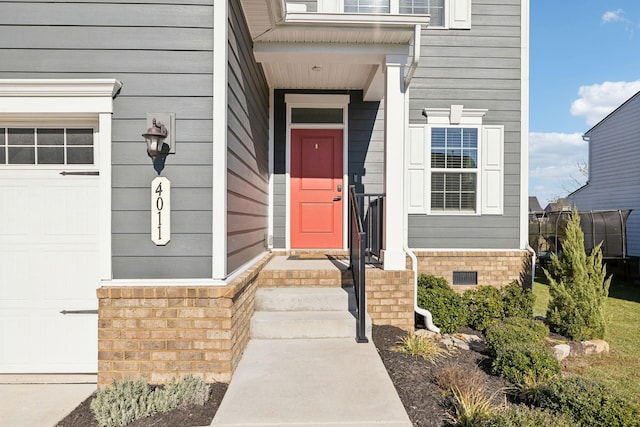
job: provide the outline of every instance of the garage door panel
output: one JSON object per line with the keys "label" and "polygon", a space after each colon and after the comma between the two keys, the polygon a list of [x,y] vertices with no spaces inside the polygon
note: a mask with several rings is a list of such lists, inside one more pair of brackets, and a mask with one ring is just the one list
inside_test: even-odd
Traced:
{"label": "garage door panel", "polygon": [[[82,297],[90,301],[95,299],[96,288],[99,286],[96,280],[96,270],[98,269],[97,256],[97,251],[81,251],[83,252],[61,248],[57,251],[43,251],[41,259],[41,270],[43,279],[45,282],[43,288],[43,299],[70,299]],[[65,283],[65,286],[51,286],[47,284]]]}
{"label": "garage door panel", "polygon": [[42,193],[42,205],[47,208],[46,214],[41,217],[41,228],[44,235],[58,237],[63,236],[67,239],[71,239],[75,236],[94,236],[97,230],[97,218],[96,214],[98,202],[95,189],[74,185],[73,187],[47,186]]}
{"label": "garage door panel", "polygon": [[23,195],[28,194],[29,190],[28,186],[6,186],[0,180],[0,219],[0,236],[23,236],[29,233],[28,221],[26,214],[29,208],[28,199]]}
{"label": "garage door panel", "polygon": [[38,280],[39,270],[30,267],[34,254],[33,252],[24,248],[16,248],[10,251],[4,250],[0,251],[0,284],[0,300],[29,300],[39,293],[40,289],[40,280]]}
{"label": "garage door panel", "polygon": [[0,372],[15,373],[97,372],[97,314],[60,314],[64,310],[97,310],[96,289],[98,285],[98,208],[97,177],[83,176],[61,176],[59,171],[25,170],[13,171],[0,169]]}

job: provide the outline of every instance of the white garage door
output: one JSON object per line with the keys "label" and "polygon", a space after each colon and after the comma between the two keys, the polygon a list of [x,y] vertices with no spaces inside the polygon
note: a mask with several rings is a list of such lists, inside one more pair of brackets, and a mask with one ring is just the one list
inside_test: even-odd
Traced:
{"label": "white garage door", "polygon": [[[0,164],[0,373],[44,373],[97,372],[97,314],[93,313],[97,308],[96,289],[98,285],[98,195],[98,176],[95,177],[94,156],[92,129],[83,137],[67,139],[65,130],[62,144],[45,145],[43,141],[57,141],[57,138],[35,138],[32,145],[29,138],[12,140],[6,129],[0,128],[5,138],[0,137]],[[31,166],[21,166],[15,162],[27,163]]]}

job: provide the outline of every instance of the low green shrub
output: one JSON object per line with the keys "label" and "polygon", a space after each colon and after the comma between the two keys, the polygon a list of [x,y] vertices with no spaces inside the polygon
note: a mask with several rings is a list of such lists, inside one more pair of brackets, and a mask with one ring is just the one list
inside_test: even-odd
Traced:
{"label": "low green shrub", "polygon": [[572,418],[565,415],[538,408],[531,408],[525,405],[516,405],[512,406],[508,406],[485,419],[482,425],[484,427],[575,427],[575,423]]}
{"label": "low green shrub", "polygon": [[162,387],[151,388],[144,379],[116,381],[110,386],[99,389],[90,406],[100,427],[122,427],[138,419],[152,415],[159,412],[167,412],[171,410],[193,404],[203,405],[209,397],[210,387],[201,379],[188,374],[178,382],[174,381]]}
{"label": "low green shrub", "polygon": [[533,318],[533,308],[535,301],[535,297],[530,289],[526,289],[517,282],[513,281],[501,290],[503,296],[504,310],[504,318],[512,317]]}
{"label": "low green shrub", "polygon": [[485,341],[487,350],[490,356],[494,357],[499,353],[502,348],[524,343],[533,343],[544,344],[544,339],[549,333],[549,329],[543,322],[531,319],[518,317],[508,317],[503,320],[487,328],[485,332]]}
{"label": "low green shrub", "polygon": [[417,294],[418,306],[430,311],[433,317],[434,324],[439,327],[442,333],[452,333],[456,332],[466,324],[466,308],[462,300],[461,296],[452,289],[444,278],[421,274],[418,278],[418,287]]}
{"label": "low green shrub", "polygon": [[577,425],[583,426],[616,427],[640,427],[640,411],[611,389],[598,382],[580,377],[566,377],[551,381],[541,389],[539,399],[539,406],[556,412],[564,413],[572,417]]}
{"label": "low green shrub", "polygon": [[514,384],[523,383],[526,377],[533,378],[539,382],[553,377],[560,373],[560,366],[556,358],[545,346],[538,343],[519,343],[517,344],[500,348],[493,362],[492,366],[494,374],[501,375]]}
{"label": "low green shrub", "polygon": [[472,328],[483,331],[490,326],[503,318],[504,308],[503,297],[499,289],[492,286],[479,286],[475,288],[465,291],[463,295],[463,300],[467,307],[467,324]]}

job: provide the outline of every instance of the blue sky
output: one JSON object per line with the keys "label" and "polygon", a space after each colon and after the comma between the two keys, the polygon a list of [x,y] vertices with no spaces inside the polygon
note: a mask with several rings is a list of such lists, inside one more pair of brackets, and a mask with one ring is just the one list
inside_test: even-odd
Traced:
{"label": "blue sky", "polygon": [[543,208],[551,200],[564,196],[587,181],[577,166],[588,161],[587,143],[580,137],[604,117],[640,90],[640,0],[531,0],[530,45],[530,104],[529,195],[537,197]]}

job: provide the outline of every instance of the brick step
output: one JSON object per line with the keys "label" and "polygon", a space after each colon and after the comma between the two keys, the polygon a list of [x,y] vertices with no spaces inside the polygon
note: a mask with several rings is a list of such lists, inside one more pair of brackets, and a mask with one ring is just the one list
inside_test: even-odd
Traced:
{"label": "brick step", "polygon": [[258,287],[334,287],[339,288],[353,286],[352,274],[350,271],[330,270],[264,270],[259,273],[258,282]]}

